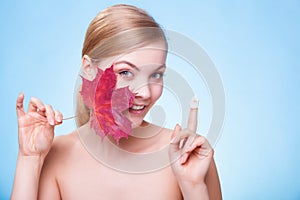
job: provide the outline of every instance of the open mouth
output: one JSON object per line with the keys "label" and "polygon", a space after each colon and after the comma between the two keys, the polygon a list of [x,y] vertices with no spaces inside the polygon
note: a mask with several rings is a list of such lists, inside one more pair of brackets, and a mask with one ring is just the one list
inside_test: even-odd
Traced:
{"label": "open mouth", "polygon": [[144,105],[133,105],[133,106],[129,108],[129,112],[138,114],[139,113],[143,112],[143,110],[144,110],[146,106]]}

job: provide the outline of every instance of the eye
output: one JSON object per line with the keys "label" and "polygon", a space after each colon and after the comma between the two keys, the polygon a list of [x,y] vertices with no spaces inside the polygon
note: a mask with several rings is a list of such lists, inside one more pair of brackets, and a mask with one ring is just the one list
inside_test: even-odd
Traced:
{"label": "eye", "polygon": [[133,73],[132,73],[129,71],[124,70],[124,71],[119,72],[119,73],[121,76],[130,78],[133,77]]}
{"label": "eye", "polygon": [[155,72],[157,73],[153,73],[151,76],[151,78],[156,79],[161,79],[164,75],[164,73],[160,72]]}

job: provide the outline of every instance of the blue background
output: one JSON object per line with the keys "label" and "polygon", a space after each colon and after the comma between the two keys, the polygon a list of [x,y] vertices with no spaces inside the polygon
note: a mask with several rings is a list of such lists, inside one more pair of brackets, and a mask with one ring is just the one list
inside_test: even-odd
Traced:
{"label": "blue background", "polygon": [[[300,158],[299,153],[300,131],[300,93],[300,68],[298,60],[300,55],[300,1],[282,1],[187,1],[170,1],[152,2],[122,1],[145,9],[165,28],[179,31],[190,37],[204,48],[216,65],[224,84],[226,96],[226,119],[221,138],[216,147],[215,158],[218,166],[224,199],[300,199]],[[17,138],[17,124],[15,112],[15,101],[19,92],[24,91],[27,105],[30,96],[36,96],[58,109],[66,116],[73,116],[73,90],[81,59],[81,50],[85,32],[89,23],[98,12],[108,6],[121,1],[47,1],[23,1],[2,1],[0,11],[1,34],[0,39],[0,73],[1,109],[0,166],[0,199],[9,199],[14,175],[18,147]],[[73,122],[66,122],[56,130],[56,134],[66,134],[74,128]]]}

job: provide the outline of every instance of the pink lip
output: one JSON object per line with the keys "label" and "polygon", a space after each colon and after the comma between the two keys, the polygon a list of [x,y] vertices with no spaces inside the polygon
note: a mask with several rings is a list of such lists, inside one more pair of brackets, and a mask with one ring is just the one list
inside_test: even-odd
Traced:
{"label": "pink lip", "polygon": [[143,106],[147,106],[147,104],[144,104],[132,103],[132,105]]}
{"label": "pink lip", "polygon": [[[142,114],[144,111],[146,107],[146,105],[143,109],[139,110],[134,110],[130,108],[129,107],[129,112],[133,114]],[[136,103],[135,105],[137,105]]]}

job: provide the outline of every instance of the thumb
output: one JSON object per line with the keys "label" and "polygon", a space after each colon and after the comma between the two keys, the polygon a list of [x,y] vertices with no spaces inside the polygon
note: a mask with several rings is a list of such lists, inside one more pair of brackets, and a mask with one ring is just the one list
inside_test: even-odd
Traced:
{"label": "thumb", "polygon": [[180,125],[178,124],[177,123],[172,133],[171,139],[170,143],[172,143],[178,134],[182,129]]}
{"label": "thumb", "polygon": [[182,129],[180,125],[178,124],[177,123],[172,133],[169,149],[169,155],[171,159],[172,162],[174,159],[174,155],[176,158],[176,151],[177,153],[180,149],[179,150],[179,145],[176,143],[173,142],[177,139],[179,133]]}

